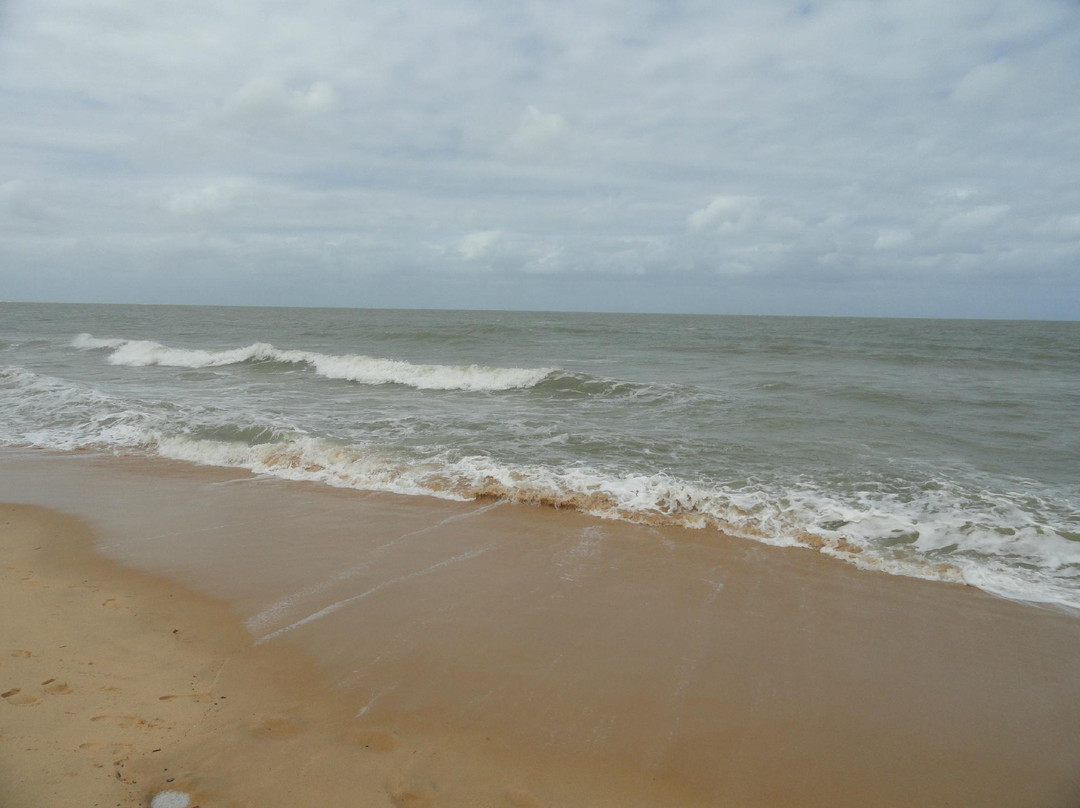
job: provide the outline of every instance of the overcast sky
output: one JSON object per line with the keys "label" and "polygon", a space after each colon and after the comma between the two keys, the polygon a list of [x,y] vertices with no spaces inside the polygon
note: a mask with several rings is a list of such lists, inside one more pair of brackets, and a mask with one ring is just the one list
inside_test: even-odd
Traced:
{"label": "overcast sky", "polygon": [[1080,318],[1080,4],[1075,0],[884,0],[533,1],[427,0],[304,1],[0,0],[0,299],[27,300],[866,315]]}

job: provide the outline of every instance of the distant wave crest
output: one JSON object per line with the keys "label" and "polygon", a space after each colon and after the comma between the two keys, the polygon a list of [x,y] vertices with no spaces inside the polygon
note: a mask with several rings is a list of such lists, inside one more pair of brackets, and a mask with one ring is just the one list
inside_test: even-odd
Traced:
{"label": "distant wave crest", "polygon": [[422,390],[500,391],[533,387],[555,372],[555,368],[509,368],[475,365],[448,365],[416,364],[405,361],[360,355],[331,355],[308,351],[279,349],[269,343],[256,343],[235,349],[213,350],[174,348],[153,341],[103,338],[81,333],[73,339],[72,346],[80,350],[111,349],[107,362],[113,365],[139,367],[154,365],[195,369],[233,365],[248,362],[272,362],[310,366],[319,376],[370,385],[399,384]]}

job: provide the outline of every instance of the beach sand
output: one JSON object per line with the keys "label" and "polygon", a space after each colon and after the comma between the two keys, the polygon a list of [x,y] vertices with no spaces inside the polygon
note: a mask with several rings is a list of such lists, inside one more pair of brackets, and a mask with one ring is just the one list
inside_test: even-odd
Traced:
{"label": "beach sand", "polygon": [[0,453],[0,499],[21,504],[0,510],[0,609],[0,806],[145,805],[160,788],[184,790],[201,806],[840,806],[907,805],[1074,807],[1080,804],[1080,617],[994,598],[971,588],[861,571],[812,551],[770,547],[713,533],[637,526],[548,509],[371,494],[137,458],[6,450]]}
{"label": "beach sand", "polygon": [[3,655],[0,665],[3,703],[0,736],[0,804],[7,808],[38,806],[147,806],[155,793],[168,789],[188,792],[192,805],[381,805],[394,772],[368,751],[387,742],[374,734],[346,733],[332,693],[319,680],[311,663],[281,648],[260,653],[228,606],[156,576],[132,572],[94,554],[85,526],[70,517],[33,507],[0,506],[0,525],[5,558],[0,583]]}

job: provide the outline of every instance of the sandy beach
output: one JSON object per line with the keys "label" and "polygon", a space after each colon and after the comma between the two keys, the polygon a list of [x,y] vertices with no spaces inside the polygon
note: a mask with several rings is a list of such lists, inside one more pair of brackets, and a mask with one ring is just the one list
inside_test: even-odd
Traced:
{"label": "sandy beach", "polygon": [[161,788],[184,790],[200,806],[382,805],[391,806],[863,806],[874,805],[1075,807],[1080,795],[1080,623],[1075,615],[998,599],[970,588],[861,571],[808,550],[776,548],[699,531],[632,526],[549,509],[368,494],[138,458],[9,450],[0,453],[0,500],[0,538],[4,547],[0,600],[6,617],[0,629],[0,804],[12,808],[53,805],[145,805]]}
{"label": "sandy beach", "polygon": [[[346,730],[331,707],[336,699],[318,683],[309,664],[281,649],[259,652],[227,606],[155,576],[129,571],[94,554],[85,526],[69,517],[35,507],[3,506],[0,510],[5,556],[0,593],[4,614],[2,666],[4,713],[0,751],[0,803],[7,808],[38,806],[145,806],[160,790],[183,790],[196,805],[384,804],[394,772],[378,756],[395,746],[390,736]],[[406,790],[398,790],[389,799],[406,799]]]}

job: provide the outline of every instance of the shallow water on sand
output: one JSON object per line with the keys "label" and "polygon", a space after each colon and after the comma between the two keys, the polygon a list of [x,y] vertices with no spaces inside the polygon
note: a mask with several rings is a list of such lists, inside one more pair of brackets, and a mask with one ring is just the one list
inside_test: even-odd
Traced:
{"label": "shallow water on sand", "polygon": [[[421,805],[756,806],[962,805],[967,806],[1072,805],[1080,770],[1080,620],[1054,610],[1010,602],[964,587],[864,572],[807,550],[771,547],[705,530],[635,524],[496,501],[462,502],[342,489],[154,458],[8,448],[0,450],[0,500],[45,504],[88,521],[101,550],[127,565],[164,574],[223,600],[242,618],[259,651],[303,650],[325,674],[356,733],[385,744],[378,754],[403,758],[416,794],[434,795]],[[305,733],[276,742],[304,751],[324,727],[308,726]],[[489,787],[501,783],[529,798],[502,799]],[[320,698],[311,691],[290,694],[300,705]]]}

